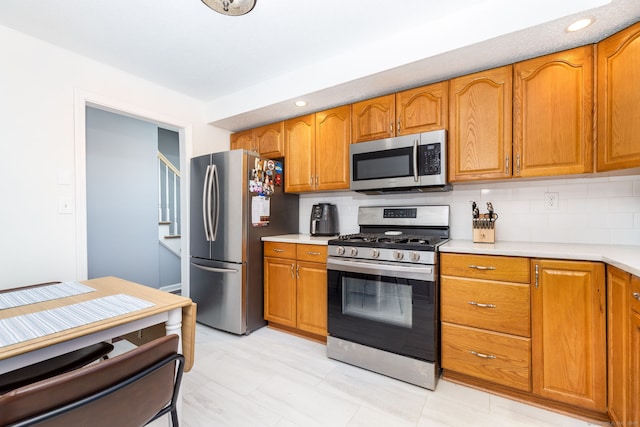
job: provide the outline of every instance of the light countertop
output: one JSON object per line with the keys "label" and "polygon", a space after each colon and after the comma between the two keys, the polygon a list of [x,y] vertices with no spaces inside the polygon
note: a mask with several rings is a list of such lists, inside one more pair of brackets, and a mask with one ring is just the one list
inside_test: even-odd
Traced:
{"label": "light countertop", "polygon": [[272,236],[262,237],[262,241],[266,241],[284,243],[308,244],[323,245],[327,245],[328,241],[337,237],[338,236],[312,236],[308,234],[287,234],[285,235],[278,235]]}
{"label": "light countertop", "polygon": [[[600,261],[619,268],[640,277],[640,246],[556,243],[534,242],[522,242],[502,241],[494,243],[474,243],[470,240],[451,240],[439,247],[440,252],[530,257],[535,258],[545,258],[590,261]],[[336,236],[311,236],[307,234],[288,234],[264,237],[263,241],[287,243],[325,245]]]}
{"label": "light countertop", "polygon": [[474,243],[470,240],[451,240],[439,247],[440,252],[513,256],[593,261],[600,261],[619,268],[640,277],[640,246],[612,245],[581,244],[527,242],[512,242],[508,241],[492,243]]}

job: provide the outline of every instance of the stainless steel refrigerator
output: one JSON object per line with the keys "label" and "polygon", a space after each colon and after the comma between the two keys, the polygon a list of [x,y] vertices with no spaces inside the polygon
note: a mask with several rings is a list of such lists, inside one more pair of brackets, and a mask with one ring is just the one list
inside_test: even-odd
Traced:
{"label": "stainless steel refrigerator", "polygon": [[236,334],[247,334],[265,325],[263,313],[263,246],[261,238],[265,236],[298,232],[298,195],[284,193],[284,169],[283,162],[261,158],[255,153],[239,149],[196,157],[191,160],[190,209],[190,297],[197,305],[197,322]]}

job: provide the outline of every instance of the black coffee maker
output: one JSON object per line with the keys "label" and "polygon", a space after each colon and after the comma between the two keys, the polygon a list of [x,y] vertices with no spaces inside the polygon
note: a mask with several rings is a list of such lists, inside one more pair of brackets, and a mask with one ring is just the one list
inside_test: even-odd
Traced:
{"label": "black coffee maker", "polygon": [[314,204],[311,211],[310,226],[310,234],[313,236],[333,236],[339,234],[339,229],[337,207],[336,205],[328,203]]}

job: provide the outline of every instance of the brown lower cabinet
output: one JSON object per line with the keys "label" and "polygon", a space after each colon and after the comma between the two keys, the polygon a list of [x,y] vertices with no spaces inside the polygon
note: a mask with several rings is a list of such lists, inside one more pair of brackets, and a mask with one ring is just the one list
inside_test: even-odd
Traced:
{"label": "brown lower cabinet", "polygon": [[640,425],[640,401],[638,397],[640,393],[640,278],[632,275],[617,268],[609,266],[607,270],[608,295],[608,394],[609,414],[613,425],[620,426],[627,426]]}
{"label": "brown lower cabinet", "polygon": [[264,242],[264,316],[271,326],[321,341],[326,341],[327,329],[327,276],[326,265],[327,247],[322,245],[269,242]]}
{"label": "brown lower cabinet", "polygon": [[603,263],[444,253],[441,257],[441,277],[442,365],[445,378],[547,408],[596,420],[608,420],[607,405],[605,272]]}

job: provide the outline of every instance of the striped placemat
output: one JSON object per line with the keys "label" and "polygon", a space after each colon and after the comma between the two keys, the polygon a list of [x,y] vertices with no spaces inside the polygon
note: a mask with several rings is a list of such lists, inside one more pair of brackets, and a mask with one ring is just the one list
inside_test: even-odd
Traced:
{"label": "striped placemat", "polygon": [[41,286],[31,287],[8,292],[0,293],[0,309],[6,309],[26,305],[52,300],[66,297],[95,291],[96,290],[76,281],[65,282]]}
{"label": "striped placemat", "polygon": [[117,294],[43,311],[13,317],[0,320],[0,347],[6,346],[51,334],[76,327],[85,325],[150,307],[156,304],[124,294]]}

